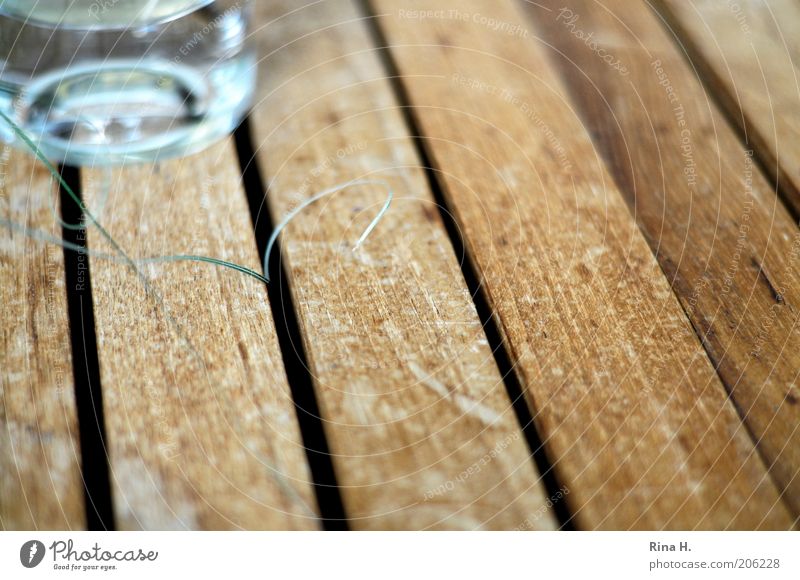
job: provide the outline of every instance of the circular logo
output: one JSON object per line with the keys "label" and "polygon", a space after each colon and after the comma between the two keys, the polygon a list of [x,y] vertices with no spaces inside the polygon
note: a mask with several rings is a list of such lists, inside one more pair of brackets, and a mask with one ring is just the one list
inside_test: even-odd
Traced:
{"label": "circular logo", "polygon": [[23,566],[27,568],[33,568],[40,564],[45,555],[45,547],[43,543],[37,540],[30,540],[23,544],[20,550],[20,560]]}

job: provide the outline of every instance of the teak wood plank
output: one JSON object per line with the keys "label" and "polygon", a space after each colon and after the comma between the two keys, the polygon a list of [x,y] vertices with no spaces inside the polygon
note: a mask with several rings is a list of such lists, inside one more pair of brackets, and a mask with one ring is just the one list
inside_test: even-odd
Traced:
{"label": "teak wood plank", "polygon": [[[601,6],[592,1],[544,2],[551,10],[531,8],[531,14],[544,35],[566,58],[552,54],[570,85],[575,102],[622,189],[641,228],[765,458],[775,480],[796,514],[800,513],[800,393],[797,383],[800,365],[797,305],[800,301],[800,272],[797,268],[800,234],[749,153],[717,110],[656,15],[643,3],[605,0]],[[577,29],[594,34],[599,48],[620,62],[627,72],[623,75],[615,72],[574,33]]]}
{"label": "teak wood plank", "polygon": [[566,501],[581,528],[788,528],[792,522],[743,425],[615,185],[597,155],[540,43],[515,3],[474,1],[408,2],[377,0],[373,4],[397,65],[426,146],[485,287],[560,481],[571,490]]}
{"label": "teak wood plank", "polygon": [[59,239],[62,231],[55,217],[58,212],[58,190],[45,167],[31,157],[5,146],[0,159],[0,216],[5,223],[0,229],[0,303],[2,310],[2,336],[0,347],[0,367],[2,374],[0,385],[0,528],[7,530],[85,529],[84,495],[80,469],[80,450],[65,285],[63,249],[28,236],[22,231],[7,228],[10,223],[46,232]]}
{"label": "teak wood plank", "polygon": [[772,177],[777,179],[796,215],[800,215],[800,4],[795,0],[756,0],[744,2],[709,2],[662,0],[656,3],[686,48],[689,56],[708,84],[710,92],[726,109],[743,130],[750,145],[761,158]]}
{"label": "teak wood plank", "polygon": [[[315,529],[319,527],[307,463],[264,285],[253,278],[211,265],[187,262],[143,265],[141,270],[151,281],[152,291],[147,291],[138,276],[126,265],[92,257],[91,275],[114,504],[118,527],[126,529]],[[227,140],[204,153],[155,165],[133,165],[113,170],[108,198],[101,211],[97,205],[106,185],[99,169],[84,172],[83,186],[90,209],[96,206],[99,219],[129,256],[138,258],[179,254],[199,254],[228,260],[261,271],[248,207],[232,142]],[[90,250],[112,252],[97,230],[89,229]]]}
{"label": "teak wood plank", "polygon": [[355,179],[384,179],[396,195],[389,212],[360,249],[352,252],[353,243],[384,203],[387,193],[380,185],[353,186],[304,209],[282,235],[282,252],[346,514],[353,529],[397,529],[554,528],[555,521],[490,348],[400,110],[365,23],[352,1],[338,0],[321,3],[290,13],[297,6],[290,1],[259,3],[259,22],[268,23],[257,33],[261,50],[261,88],[252,117],[260,167],[269,185],[266,200],[276,223],[301,201],[325,189]]}

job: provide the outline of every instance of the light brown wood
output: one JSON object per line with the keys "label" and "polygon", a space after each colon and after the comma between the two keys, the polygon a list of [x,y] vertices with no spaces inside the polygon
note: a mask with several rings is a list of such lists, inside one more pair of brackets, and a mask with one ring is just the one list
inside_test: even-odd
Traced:
{"label": "light brown wood", "polygon": [[[92,258],[91,272],[116,524],[123,529],[317,529],[317,510],[295,413],[281,359],[265,287],[255,279],[208,264],[178,263],[143,266],[160,298],[147,291],[137,276],[124,264]],[[252,225],[232,142],[228,140],[198,155],[159,164],[114,169],[109,198],[98,218],[130,256],[139,258],[177,254],[199,254],[225,259],[260,271]],[[100,170],[87,170],[83,176],[84,192],[90,209],[105,186]],[[111,252],[96,230],[88,232],[90,250]]]}
{"label": "light brown wood", "polygon": [[259,3],[257,21],[267,24],[257,32],[261,56],[259,98],[252,117],[260,166],[269,184],[267,201],[276,223],[301,201],[324,189],[358,178],[384,179],[394,189],[395,199],[388,214],[358,252],[350,248],[384,202],[387,192],[379,185],[352,187],[305,209],[282,234],[283,252],[338,481],[352,529],[398,529],[553,528],[555,522],[487,341],[394,94],[371,41],[367,26],[352,1],[328,1],[288,14],[298,6],[288,1]]}
{"label": "light brown wood", "polygon": [[707,84],[709,92],[729,111],[729,117],[742,128],[750,145],[764,161],[771,177],[777,179],[796,215],[800,215],[800,4],[795,0],[751,0],[739,2],[722,2],[661,0],[656,3],[686,48],[689,56]]}
{"label": "light brown wood", "polygon": [[0,298],[3,326],[0,342],[0,367],[2,374],[0,385],[0,529],[11,530],[84,529],[86,525],[83,488],[80,471],[80,450],[66,302],[63,250],[59,246],[46,244],[7,227],[8,222],[42,231],[60,238],[61,230],[55,217],[58,211],[58,188],[54,186],[47,169],[28,155],[5,147],[0,152],[0,218],[7,222],[0,229]]}
{"label": "light brown wood", "polygon": [[582,528],[788,528],[792,522],[746,431],[613,182],[594,150],[539,42],[513,3],[470,1],[417,2],[378,0],[372,3],[386,35],[448,201],[457,216],[471,254],[486,283],[486,289],[547,446],[558,477],[570,489],[567,503]]}
{"label": "light brown wood", "polygon": [[[601,6],[592,1],[544,2],[550,10],[531,8],[531,16],[547,40],[566,56],[552,55],[571,86],[571,92],[587,126],[612,169],[648,241],[752,433],[795,514],[800,513],[800,394],[796,383],[800,369],[797,305],[800,300],[800,272],[797,267],[800,237],[795,224],[775,196],[755,162],[711,102],[662,25],[644,3],[605,0]],[[609,74],[607,65],[572,30],[593,32],[601,47],[625,64],[627,76]]]}

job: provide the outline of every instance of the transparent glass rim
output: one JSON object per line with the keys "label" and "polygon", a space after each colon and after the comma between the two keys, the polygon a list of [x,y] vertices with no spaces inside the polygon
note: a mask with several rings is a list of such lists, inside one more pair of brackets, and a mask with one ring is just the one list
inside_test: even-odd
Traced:
{"label": "transparent glass rim", "polygon": [[[198,0],[196,4],[191,4],[184,9],[156,20],[147,22],[147,26],[164,24],[181,18],[199,9],[212,4],[223,4],[227,8],[234,5],[239,5],[243,10],[254,0]],[[118,24],[97,22],[85,24],[60,22],[56,25],[62,29],[88,32],[100,30],[109,31],[122,31],[136,27],[131,24]],[[8,9],[4,3],[0,0],[0,15],[22,22],[27,26],[46,27],[51,28],[55,25],[48,21],[29,16],[23,16],[16,12]]]}

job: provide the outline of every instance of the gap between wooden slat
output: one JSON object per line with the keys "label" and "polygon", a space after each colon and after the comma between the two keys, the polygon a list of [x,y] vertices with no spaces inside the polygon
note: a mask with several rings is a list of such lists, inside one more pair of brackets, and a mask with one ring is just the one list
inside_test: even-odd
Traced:
{"label": "gap between wooden slat", "polygon": [[[795,226],[800,222],[800,192],[797,179],[787,167],[800,161],[800,155],[790,153],[780,158],[774,147],[781,148],[771,138],[784,142],[800,140],[800,134],[793,138],[781,131],[765,134],[764,120],[757,117],[747,104],[742,103],[738,94],[736,98],[729,92],[730,86],[700,47],[698,41],[678,15],[678,10],[693,10],[687,1],[678,5],[668,0],[657,0],[649,5],[666,32],[680,48],[679,52],[704,88],[706,96],[716,105],[717,109],[744,146],[753,153],[757,173],[767,182]],[[739,381],[720,375],[731,393],[732,398],[767,466],[771,468],[776,460],[774,452],[765,452],[761,433],[754,430],[747,417],[752,405],[746,408],[735,399],[734,388]],[[800,523],[800,486],[791,484],[800,479],[800,471],[796,471],[790,479],[783,475],[777,475],[772,468],[771,473],[782,492],[784,499],[796,516],[795,527]],[[776,303],[784,299],[776,291],[772,281],[763,274],[762,262],[751,256],[753,263],[770,289]],[[800,103],[792,110],[780,110],[775,118],[776,124],[787,123],[794,113],[800,114]],[[779,210],[777,219],[778,229],[785,229],[786,221]],[[711,349],[706,349],[719,372],[718,358]],[[741,11],[741,5],[728,3],[725,7],[733,15],[734,6]],[[769,69],[776,64],[765,58],[761,63]],[[754,82],[761,86],[762,79],[750,77],[746,82]],[[703,329],[695,324],[695,331],[702,337]],[[800,6],[793,6],[795,10],[800,14]],[[727,44],[722,50],[735,48]],[[775,133],[781,133],[784,138],[780,140]],[[796,142],[787,145],[796,147]],[[776,95],[783,99],[787,95]],[[800,369],[796,378],[800,380]],[[795,94],[796,99],[800,99],[800,95]],[[703,340],[704,348],[708,343]]]}
{"label": "gap between wooden slat", "polygon": [[[558,480],[523,394],[522,386],[516,373],[485,294],[484,280],[479,277],[472,258],[467,251],[449,202],[443,194],[434,168],[422,143],[424,137],[411,112],[412,106],[384,35],[367,0],[357,0],[357,4],[364,15],[368,17],[368,26],[388,77],[392,85],[406,124],[425,173],[428,186],[434,198],[455,254],[459,260],[463,276],[473,300],[506,388],[533,459],[549,497],[555,497],[564,486]],[[574,530],[574,524],[566,502],[554,502],[553,508],[562,530]]]}
{"label": "gap between wooden slat", "polygon": [[[81,469],[83,478],[87,525],[88,530],[115,530],[115,522],[112,504],[102,392],[96,339],[90,268],[88,255],[64,248],[68,314],[70,325],[70,338],[73,356],[73,367],[82,461]],[[60,203],[62,219],[66,224],[79,224],[85,219],[78,205],[68,194],[62,184],[60,188]],[[81,197],[80,170],[74,167],[62,166],[60,172],[63,180],[77,196]],[[86,228],[78,230],[63,228],[63,241],[87,248]]]}
{"label": "gap between wooden slat", "polygon": [[[141,272],[150,280],[146,283],[125,264],[91,257],[96,326],[115,514],[120,529],[317,529],[320,523],[294,406],[278,346],[266,288],[253,278],[210,264],[176,262],[142,265]],[[227,138],[196,154],[152,164],[135,164],[112,168],[108,176],[97,169],[82,171],[86,204],[96,207],[108,187],[108,198],[96,217],[132,258],[182,254],[208,255],[259,270],[258,254],[233,139]],[[89,229],[89,242],[98,252],[113,253],[97,231]]]}
{"label": "gap between wooden slat", "polygon": [[[297,413],[301,433],[310,469],[322,521],[326,530],[347,530],[348,526],[332,463],[328,444],[323,427],[304,348],[299,330],[296,311],[287,277],[281,259],[281,244],[279,238],[273,249],[273,258],[268,265],[271,283],[267,287],[279,344]],[[250,118],[245,118],[234,134],[238,158],[253,225],[259,255],[263,264],[268,239],[274,228],[271,216],[264,202],[267,189],[258,169],[253,150]]]}
{"label": "gap between wooden slat", "polygon": [[[263,87],[252,114],[258,159],[270,184],[267,200],[274,217],[282,216],[306,196],[354,178],[375,177],[389,181],[397,194],[391,209],[358,253],[350,252],[352,228],[363,228],[385,200],[386,190],[378,185],[351,188],[305,209],[283,233],[283,258],[295,295],[301,329],[350,526],[361,529],[477,528],[512,528],[526,523],[535,528],[553,528],[554,520],[496,364],[441,220],[413,145],[362,18],[353,1],[339,0],[317,4],[302,11],[288,1],[259,4]],[[477,465],[497,445],[501,450],[485,465]]]}
{"label": "gap between wooden slat", "polygon": [[[796,224],[800,219],[800,94],[797,84],[800,73],[798,55],[787,54],[785,48],[776,44],[785,40],[772,27],[776,23],[768,21],[765,26],[761,19],[778,18],[782,26],[795,27],[780,34],[800,33],[800,7],[796,0],[782,0],[770,3],[771,15],[757,13],[762,9],[759,2],[726,3],[696,7],[689,1],[655,0],[651,7],[666,31],[681,48],[680,52],[706,89],[706,94],[715,102],[743,143],[753,150],[760,169],[780,198]],[[723,10],[717,18],[735,19],[735,27],[748,26],[749,36],[742,31],[743,37],[736,43],[724,35],[731,32],[731,22],[724,23],[714,19],[714,10]],[[686,20],[687,16],[694,21],[690,25]],[[764,110],[765,102],[771,108]],[[738,21],[740,14],[745,20]]]}
{"label": "gap between wooden slat", "polygon": [[[387,15],[379,21],[392,45],[433,160],[445,175],[443,190],[452,200],[461,226],[488,283],[488,291],[538,415],[561,477],[572,490],[567,499],[581,526],[617,529],[631,527],[785,527],[789,518],[751,441],[620,196],[565,99],[559,83],[512,4],[477,1],[465,5],[443,1],[433,3],[374,0],[377,11]],[[563,146],[569,168],[553,153],[552,136]],[[518,209],[520,228],[500,226],[514,218],[507,212]],[[504,24],[505,29],[490,29],[491,22]],[[432,17],[413,17],[416,12],[431,13]],[[467,18],[441,16],[454,12]],[[580,222],[580,236],[571,226]]]}
{"label": "gap between wooden slat", "polygon": [[[577,0],[542,0],[542,4],[529,6],[530,19],[553,47],[548,54],[570,89],[570,96],[626,199],[631,210],[745,425],[789,509],[798,514],[799,416],[793,404],[798,379],[796,313],[800,280],[796,266],[799,233],[794,222],[713,102],[675,44],[672,31],[665,30],[646,4],[607,0],[602,4]],[[598,47],[627,67],[624,75],[618,73],[573,34],[575,30],[594,35]],[[685,161],[680,148],[685,130],[695,177],[691,184],[684,175]]]}

